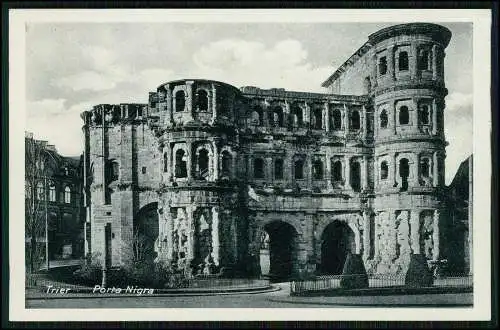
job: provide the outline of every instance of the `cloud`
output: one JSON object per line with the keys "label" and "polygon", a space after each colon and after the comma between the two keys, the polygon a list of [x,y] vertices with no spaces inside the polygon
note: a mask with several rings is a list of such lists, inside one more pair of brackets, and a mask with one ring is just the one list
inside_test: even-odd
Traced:
{"label": "cloud", "polygon": [[455,112],[460,109],[462,109],[471,105],[472,105],[473,101],[473,94],[471,93],[464,93],[456,92],[448,95],[445,100],[446,100],[446,110],[444,111],[451,112]]}
{"label": "cloud", "polygon": [[115,88],[117,84],[117,81],[111,77],[98,73],[94,71],[85,71],[76,74],[57,79],[54,83],[57,87],[64,88],[68,88],[74,91],[91,90],[93,91],[108,90]]}
{"label": "cloud", "polygon": [[260,42],[237,39],[224,39],[202,46],[193,56],[195,67],[193,71],[200,73],[207,78],[219,80],[233,84],[238,87],[252,85],[264,88],[280,87],[290,90],[323,91],[320,87],[320,83],[331,71],[330,67],[314,67],[311,63],[307,62],[308,54],[300,42],[296,40],[288,39],[280,41],[269,47]]}

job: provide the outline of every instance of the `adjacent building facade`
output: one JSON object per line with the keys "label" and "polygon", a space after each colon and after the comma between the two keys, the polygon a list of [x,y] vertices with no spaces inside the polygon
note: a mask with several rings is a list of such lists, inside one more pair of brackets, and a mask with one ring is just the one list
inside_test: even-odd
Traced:
{"label": "adjacent building facade", "polygon": [[188,274],[223,272],[257,275],[268,272],[279,277],[318,273],[340,274],[347,252],[361,254],[369,273],[406,273],[411,253],[426,255],[429,261],[445,258],[444,223],[450,220],[445,216],[444,181],[445,142],[443,115],[445,108],[444,57],[452,32],[436,24],[413,23],[390,27],[377,32],[323,83],[326,93],[293,92],[278,88],[266,90],[249,86],[238,89],[223,82],[195,79],[166,82],[149,94],[149,104],[102,104],[82,113],[85,142],[84,163],[85,201],[90,251],[107,255],[112,266],[119,266],[136,259],[151,258],[185,269]]}

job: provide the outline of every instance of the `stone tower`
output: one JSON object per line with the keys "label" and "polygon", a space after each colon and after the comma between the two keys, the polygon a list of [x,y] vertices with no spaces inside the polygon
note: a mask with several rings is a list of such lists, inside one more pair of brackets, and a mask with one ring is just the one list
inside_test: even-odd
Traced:
{"label": "stone tower", "polygon": [[[436,260],[440,258],[440,226],[443,203],[445,145],[443,114],[444,108],[444,98],[447,93],[444,83],[444,51],[452,37],[449,30],[439,25],[415,23],[390,27],[379,31],[369,36],[371,46],[370,94],[374,106],[375,128],[374,158],[375,176],[375,259],[377,263],[377,272],[397,272],[397,268],[407,269],[410,253],[425,254],[428,259]],[[396,240],[390,238],[396,235]]]}

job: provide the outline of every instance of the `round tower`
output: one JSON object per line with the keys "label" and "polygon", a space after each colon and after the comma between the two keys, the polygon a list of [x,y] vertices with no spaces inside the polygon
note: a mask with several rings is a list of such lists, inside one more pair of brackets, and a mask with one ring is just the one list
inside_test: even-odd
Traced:
{"label": "round tower", "polygon": [[445,104],[444,99],[447,93],[444,82],[444,51],[450,41],[451,32],[441,25],[422,23],[412,23],[393,26],[381,30],[369,36],[371,47],[371,95],[374,107],[375,125],[374,139],[375,169],[375,192],[376,196],[374,206],[376,214],[375,233],[375,271],[379,273],[405,273],[412,253],[425,255],[431,264],[440,258],[440,227],[444,178],[445,142],[443,115]]}
{"label": "round tower", "polygon": [[239,191],[238,178],[241,174],[238,168],[239,144],[237,125],[236,120],[241,103],[241,94],[237,88],[221,82],[206,80],[178,80],[163,84],[157,88],[159,123],[157,133],[161,158],[160,162],[159,219],[158,255],[160,260],[184,269],[191,274],[208,274],[236,268],[242,254],[244,224],[240,223]]}

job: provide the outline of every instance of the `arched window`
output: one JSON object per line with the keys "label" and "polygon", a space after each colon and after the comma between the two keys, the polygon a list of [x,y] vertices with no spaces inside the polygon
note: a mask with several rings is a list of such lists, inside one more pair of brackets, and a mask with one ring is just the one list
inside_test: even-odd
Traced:
{"label": "arched window", "polygon": [[380,127],[383,128],[387,128],[388,122],[388,117],[387,112],[385,109],[381,111],[380,118]]}
{"label": "arched window", "polygon": [[257,126],[261,125],[261,122],[259,113],[257,111],[253,111],[251,115],[251,124]]}
{"label": "arched window", "polygon": [[312,171],[313,179],[316,180],[322,180],[324,175],[323,166],[323,162],[320,160],[316,160],[313,162]]}
{"label": "arched window", "polygon": [[340,130],[342,125],[342,115],[340,110],[339,109],[335,109],[333,112],[332,117],[333,121],[333,125],[332,125],[334,130]]}
{"label": "arched window", "polygon": [[71,188],[68,186],[66,186],[64,190],[64,200],[66,204],[70,204],[71,202]]}
{"label": "arched window", "polygon": [[185,154],[184,150],[180,149],[176,151],[175,162],[175,177],[178,178],[186,178],[187,176],[187,158]]}
{"label": "arched window", "polygon": [[378,69],[379,67],[379,74],[381,75],[385,75],[387,72],[387,60],[385,56],[379,58]]}
{"label": "arched window", "polygon": [[52,182],[51,181],[49,188],[49,201],[52,202],[56,202],[56,188],[54,183]]}
{"label": "arched window", "polygon": [[176,112],[180,112],[184,111],[185,105],[185,95],[184,91],[180,90],[181,91],[177,91],[175,95],[175,108]]}
{"label": "arched window", "polygon": [[296,159],[294,163],[294,175],[295,179],[304,179],[304,160],[300,159]]}
{"label": "arched window", "polygon": [[380,177],[382,180],[386,180],[388,177],[388,166],[386,161],[382,161],[380,167]]}
{"label": "arched window", "polygon": [[208,95],[206,91],[202,89],[199,89],[197,95],[197,102],[198,110],[201,111],[207,111],[208,109]]}
{"label": "arched window", "polygon": [[168,172],[168,154],[165,152],[163,156],[163,163],[164,167],[163,168],[163,172]]}
{"label": "arched window", "polygon": [[226,150],[222,152],[222,163],[221,161],[222,176],[224,176],[231,177],[232,159],[232,157],[230,153]]}
{"label": "arched window", "polygon": [[355,161],[350,164],[350,183],[352,188],[355,192],[359,192],[361,189],[361,170],[359,162]]}
{"label": "arched window", "polygon": [[262,158],[255,158],[254,161],[254,178],[259,179],[263,179],[264,177],[264,162]]}
{"label": "arched window", "polygon": [[407,191],[408,189],[409,166],[409,160],[405,158],[402,158],[399,163],[399,173],[402,181],[401,182],[401,191]]}
{"label": "arched window", "polygon": [[303,113],[302,109],[298,106],[294,105],[291,110],[292,118],[293,118],[292,123],[293,127],[301,127],[303,124]]}
{"label": "arched window", "polygon": [[409,122],[409,111],[407,106],[401,106],[399,109],[399,124],[403,125],[407,125]]}
{"label": "arched window", "polygon": [[45,198],[45,191],[44,186],[42,182],[38,182],[37,187],[37,199],[40,200],[44,200]]}
{"label": "arched window", "polygon": [[318,130],[322,129],[322,109],[320,108],[315,108],[313,111],[313,123],[312,121],[313,128]]}
{"label": "arched window", "polygon": [[418,70],[430,70],[430,52],[427,50],[420,50],[418,53],[417,62],[417,66]]}
{"label": "arched window", "polygon": [[281,107],[279,106],[278,106],[274,108],[272,112],[272,125],[276,127],[283,127],[283,111]]}
{"label": "arched window", "polygon": [[117,161],[112,159],[106,162],[106,179],[107,183],[105,184],[109,184],[111,182],[118,180],[119,176],[119,165]]}
{"label": "arched window", "polygon": [[426,105],[421,105],[423,106],[419,107],[418,116],[418,121],[420,125],[428,125],[429,123],[429,107]]}
{"label": "arched window", "polygon": [[197,157],[198,175],[200,179],[207,179],[209,174],[209,154],[207,150],[205,149],[200,149],[198,154]]}
{"label": "arched window", "polygon": [[398,60],[398,65],[399,71],[407,71],[409,66],[408,59],[408,53],[405,51],[403,51],[399,53]]}
{"label": "arched window", "polygon": [[350,117],[350,129],[356,130],[360,129],[360,116],[359,111],[355,110],[351,112]]}
{"label": "arched window", "polygon": [[338,160],[334,162],[332,168],[332,173],[333,181],[336,182],[342,181],[342,164],[340,160]]}
{"label": "arched window", "polygon": [[430,168],[429,159],[427,158],[423,158],[420,162],[420,175],[424,178],[428,178],[430,174]]}
{"label": "arched window", "polygon": [[280,180],[284,179],[283,178],[283,160],[281,159],[275,159],[274,166],[274,175],[275,179]]}

